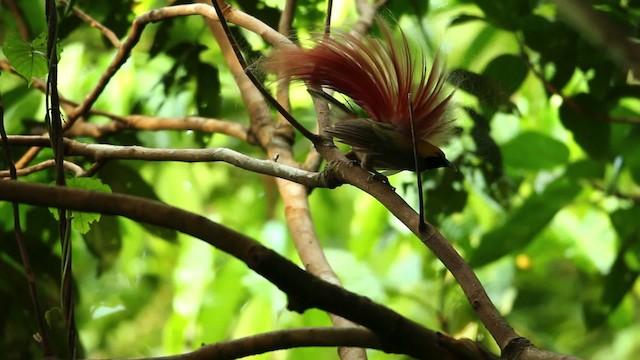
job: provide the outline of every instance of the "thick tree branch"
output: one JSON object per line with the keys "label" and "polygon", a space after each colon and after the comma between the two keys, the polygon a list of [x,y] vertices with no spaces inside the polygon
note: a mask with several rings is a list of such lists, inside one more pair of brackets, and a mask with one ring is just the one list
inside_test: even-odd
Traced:
{"label": "thick tree branch", "polygon": [[[382,349],[387,352],[403,353],[419,358],[458,359],[472,359],[472,357],[461,357],[451,350],[450,344],[453,340],[444,335],[424,328],[418,324],[372,301],[324,281],[304,271],[283,257],[250,238],[199,215],[155,201],[133,196],[81,190],[11,181],[0,181],[0,200],[19,202],[38,206],[61,207],[72,210],[124,216],[132,220],[170,228],[200,239],[246,263],[249,267],[271,282],[287,295],[289,300],[288,309],[301,313],[310,308],[316,308],[342,316],[370,329],[382,339]],[[483,358],[487,354],[483,353],[474,358]]]}

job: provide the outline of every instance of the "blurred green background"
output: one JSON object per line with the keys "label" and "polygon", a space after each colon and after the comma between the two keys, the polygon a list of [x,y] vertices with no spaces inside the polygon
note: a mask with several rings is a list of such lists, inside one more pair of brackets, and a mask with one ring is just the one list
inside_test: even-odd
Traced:
{"label": "blurred green background", "polygon": [[[390,1],[381,14],[399,25],[413,44],[431,58],[438,52],[445,54],[455,92],[457,134],[444,149],[460,172],[437,170],[425,175],[426,216],[473,265],[494,302],[515,329],[541,348],[591,359],[635,359],[640,349],[640,283],[636,281],[640,270],[640,75],[617,66],[604,51],[564,22],[553,3],[544,1],[443,0],[439,1]],[[193,238],[169,230],[103,215],[87,234],[73,233],[74,273],[78,291],[76,320],[85,357],[142,357],[183,353],[209,343],[280,329],[330,325],[327,315],[315,309],[302,315],[286,311],[286,296],[238,261]],[[335,189],[315,189],[310,196],[313,221],[330,262],[348,290],[367,296],[432,329],[479,340],[496,353],[497,347],[478,320],[455,281],[436,258],[374,199],[354,188],[345,185]],[[97,101],[94,108],[120,115],[181,116],[198,115],[249,124],[245,109],[221,53],[202,18],[193,15],[148,26],[130,58]],[[156,163],[136,161],[111,161],[96,175],[114,191],[156,199],[200,214],[253,237],[295,262],[299,261],[288,235],[282,203],[273,179],[220,163]],[[37,330],[14,237],[10,203],[0,203],[0,351],[11,359],[35,359],[39,353],[31,336]],[[89,92],[116,53],[113,47],[99,32],[69,13],[60,18],[60,94],[78,102]],[[60,253],[55,221],[47,209],[21,205],[22,220],[37,281],[54,329],[59,320]],[[127,129],[98,138],[82,137],[79,141],[170,148],[227,147],[260,158],[266,157],[259,148],[227,136],[193,131],[151,131]],[[7,131],[11,135],[43,132],[44,96],[18,76],[3,69],[0,79]],[[74,3],[125,39],[135,17],[167,3],[152,0],[95,2],[79,0]],[[20,17],[9,11],[9,0],[0,2],[0,43],[13,34],[29,42],[46,29],[43,0],[14,1]],[[585,2],[638,42],[640,7],[637,1],[593,1]],[[303,43],[323,28],[325,1],[298,1],[293,29]],[[238,1],[231,4],[275,27],[284,1]],[[253,357],[257,359],[314,359],[335,357],[335,348],[292,349]],[[311,130],[316,118],[308,95],[302,86],[292,86],[293,113]],[[270,50],[257,35],[237,30],[244,51],[253,63]],[[335,1],[333,24],[346,29],[358,19],[353,0]],[[417,202],[414,174],[404,173],[391,177],[391,182],[410,205]],[[53,169],[26,176],[23,181],[50,183],[54,178]],[[295,156],[303,162],[310,144],[298,135]],[[53,157],[50,150],[43,150],[33,163]],[[390,358],[386,354],[370,350],[370,359]],[[91,116],[91,123],[109,123],[108,117]],[[17,159],[28,148],[13,147]],[[72,158],[78,165],[89,166],[87,159]],[[0,160],[3,170],[8,167],[4,156]]]}

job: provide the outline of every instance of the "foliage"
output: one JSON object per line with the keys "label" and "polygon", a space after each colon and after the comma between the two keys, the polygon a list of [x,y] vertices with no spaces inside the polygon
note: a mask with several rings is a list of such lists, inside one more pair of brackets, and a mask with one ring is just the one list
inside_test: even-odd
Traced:
{"label": "foliage", "polygon": [[[639,350],[640,325],[640,226],[640,73],[621,64],[607,47],[576,27],[552,2],[530,1],[451,0],[437,2],[391,1],[381,13],[394,18],[410,39],[433,55],[439,50],[447,54],[451,86],[457,87],[457,134],[444,149],[460,171],[436,170],[425,175],[426,219],[437,227],[474,268],[493,301],[512,326],[539,347],[591,359],[633,359]],[[312,309],[301,315],[287,310],[285,295],[238,260],[177,231],[109,215],[86,220],[83,213],[82,229],[72,232],[74,277],[78,292],[76,311],[81,344],[86,357],[145,357],[188,352],[206,344],[279,329],[331,325],[325,313]],[[268,158],[254,139],[259,129],[250,123],[248,111],[218,45],[201,16],[171,18],[147,27],[127,63],[121,67],[94,105],[81,130],[67,134],[88,144],[134,145],[173,149],[227,147],[257,158]],[[437,258],[376,200],[354,187],[344,185],[334,189],[314,189],[309,196],[314,225],[327,258],[346,289],[368,297],[431,329],[476,340],[494,352],[498,350],[457,284]],[[249,236],[295,262],[300,262],[289,233],[287,211],[273,178],[217,162],[161,162],[113,159],[99,169],[93,180],[114,191],[158,200],[196,213]],[[34,358],[41,354],[31,337],[37,330],[19,254],[14,239],[11,203],[0,201],[0,320],[3,326],[0,351],[11,359]],[[115,55],[114,47],[106,37],[60,5],[59,45],[64,48],[59,65],[59,92],[78,103],[92,90]],[[21,204],[20,215],[44,310],[60,307],[60,248],[55,218],[44,208]],[[18,16],[0,10],[0,41],[6,61],[25,79],[45,76],[47,66],[22,67],[27,55],[35,59],[43,50],[29,40],[46,31],[42,6],[37,0],[2,1],[15,4]],[[45,133],[43,93],[3,66],[0,81],[5,123],[9,135]],[[76,0],[76,5],[124,40],[134,18],[167,4],[158,0],[94,2]],[[219,119],[250,127],[247,140],[202,129],[135,125],[116,118],[139,114],[159,119],[198,117]],[[640,34],[640,7],[635,1],[587,1],[605,24],[613,24],[636,43]],[[293,26],[303,41],[324,26],[324,1],[299,1]],[[252,31],[233,29],[243,49],[266,86],[276,85],[270,75],[259,73],[259,57],[269,53],[269,45]],[[231,4],[276,27],[284,1],[236,1]],[[303,86],[292,85],[292,112],[309,130],[314,128],[315,113]],[[253,358],[329,358],[336,355],[334,348],[297,348],[278,355],[258,355]],[[416,204],[415,174],[401,173],[390,178],[397,191],[409,204]],[[347,28],[359,20],[353,2],[335,2],[334,25]],[[296,161],[305,162],[311,144],[297,134],[293,148]],[[48,169],[20,177],[21,181],[50,184],[55,171]],[[64,347],[63,321],[54,315],[51,324],[56,349]],[[89,157],[67,157],[86,171],[96,162]],[[28,165],[52,159],[52,152],[44,148]],[[28,147],[13,145],[14,160],[28,155]],[[387,354],[371,350],[370,359],[388,358]],[[68,172],[70,186],[80,180]],[[0,164],[6,170],[9,164],[3,155]]]}

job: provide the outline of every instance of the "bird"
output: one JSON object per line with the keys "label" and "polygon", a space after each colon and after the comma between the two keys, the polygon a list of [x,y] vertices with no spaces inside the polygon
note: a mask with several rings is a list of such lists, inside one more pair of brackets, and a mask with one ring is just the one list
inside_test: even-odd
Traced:
{"label": "bird", "polygon": [[331,90],[348,98],[362,110],[360,115],[324,91],[310,90],[311,95],[324,98],[346,115],[325,129],[326,133],[352,147],[346,158],[359,162],[361,167],[374,174],[380,175],[379,170],[386,175],[405,170],[421,172],[431,169],[444,167],[455,168],[439,147],[449,138],[452,132],[452,97],[455,91],[448,91],[445,86],[446,74],[442,60],[437,56],[427,71],[427,59],[420,53],[417,61],[411,54],[408,40],[402,31],[399,37],[394,36],[391,28],[384,20],[378,19],[377,24],[382,37],[368,35],[358,36],[344,32],[335,32],[329,37],[319,37],[312,48],[290,47],[276,49],[266,61],[264,65],[267,71],[277,73],[280,77],[305,82],[309,85]]}

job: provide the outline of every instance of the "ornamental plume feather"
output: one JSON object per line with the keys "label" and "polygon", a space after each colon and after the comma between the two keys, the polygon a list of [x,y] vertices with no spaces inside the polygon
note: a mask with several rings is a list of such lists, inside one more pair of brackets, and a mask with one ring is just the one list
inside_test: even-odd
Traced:
{"label": "ornamental plume feather", "polygon": [[[394,172],[405,170],[421,171],[439,167],[453,167],[438,147],[448,136],[451,129],[450,102],[453,92],[446,92],[444,67],[437,57],[428,72],[424,56],[417,63],[411,56],[407,39],[402,33],[398,40],[394,37],[390,28],[384,21],[377,21],[383,37],[379,38],[368,36],[358,37],[343,33],[319,39],[314,47],[309,49],[295,48],[283,48],[275,51],[265,64],[266,70],[278,73],[281,77],[304,81],[309,84],[333,90],[348,97],[366,113],[366,119],[353,113],[325,130],[329,134],[352,147],[348,157],[359,161],[362,167],[374,173],[376,169]],[[418,161],[414,162],[414,152],[412,136],[411,110],[413,115],[413,125]],[[321,96],[344,109],[349,109],[322,91]]]}

